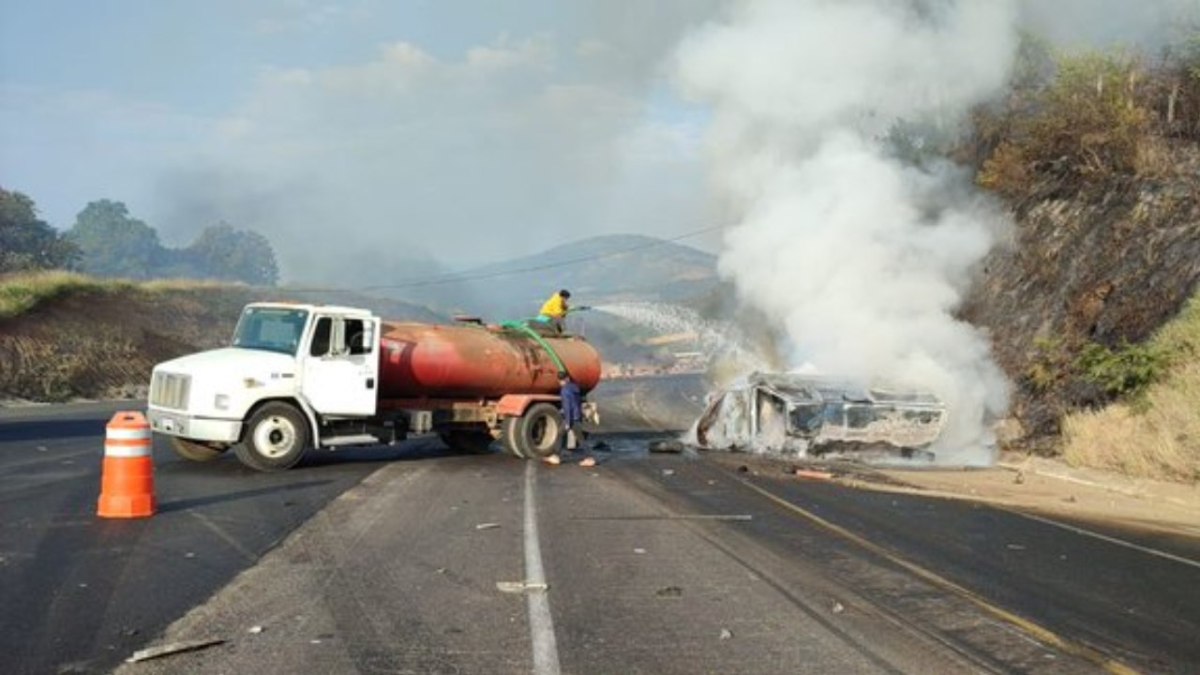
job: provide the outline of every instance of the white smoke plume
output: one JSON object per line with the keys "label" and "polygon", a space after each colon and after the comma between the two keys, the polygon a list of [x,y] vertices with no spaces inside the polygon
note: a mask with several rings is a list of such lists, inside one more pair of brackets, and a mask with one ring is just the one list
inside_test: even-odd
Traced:
{"label": "white smoke plume", "polygon": [[1017,6],[1000,0],[755,0],[733,4],[725,17],[690,34],[676,54],[676,79],[686,97],[711,107],[713,116],[707,140],[713,185],[726,200],[737,223],[728,230],[720,260],[720,272],[734,282],[742,298],[778,320],[790,339],[793,363],[811,362],[826,373],[851,377],[863,383],[888,382],[934,391],[950,406],[950,423],[938,449],[939,457],[955,463],[988,463],[988,421],[1004,413],[1008,384],[990,356],[987,336],[953,316],[977,264],[1004,232],[1005,219],[981,197],[972,195],[968,179],[945,162],[919,166],[896,159],[885,138],[898,123],[951,130],[967,110],[1004,87],[1017,41]]}

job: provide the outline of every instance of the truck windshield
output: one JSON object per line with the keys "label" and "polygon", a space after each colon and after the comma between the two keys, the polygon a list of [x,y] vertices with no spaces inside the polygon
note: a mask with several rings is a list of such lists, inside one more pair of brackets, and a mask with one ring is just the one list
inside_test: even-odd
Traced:
{"label": "truck windshield", "polygon": [[300,343],[308,315],[308,311],[295,309],[255,307],[246,309],[238,322],[233,341],[233,346],[243,348],[264,350],[290,354],[295,354]]}

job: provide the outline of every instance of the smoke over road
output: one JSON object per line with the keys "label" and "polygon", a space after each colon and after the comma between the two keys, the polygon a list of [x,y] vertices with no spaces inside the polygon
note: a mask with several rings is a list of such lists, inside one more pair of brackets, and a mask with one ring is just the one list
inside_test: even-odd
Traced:
{"label": "smoke over road", "polygon": [[1010,2],[961,0],[896,3],[891,0],[757,0],[733,5],[725,17],[690,34],[676,52],[675,74],[683,95],[714,110],[707,141],[712,183],[737,223],[728,229],[720,259],[720,273],[734,282],[742,299],[778,320],[787,333],[792,363],[811,362],[825,372],[849,376],[864,383],[882,380],[933,391],[948,403],[952,416],[938,453],[950,462],[989,462],[987,422],[1005,411],[1008,384],[990,356],[987,336],[953,316],[976,266],[1007,228],[1003,215],[970,189],[970,179],[940,159],[901,160],[897,147],[917,156],[931,135],[952,135],[968,109],[1003,88],[1017,43],[1017,7]]}

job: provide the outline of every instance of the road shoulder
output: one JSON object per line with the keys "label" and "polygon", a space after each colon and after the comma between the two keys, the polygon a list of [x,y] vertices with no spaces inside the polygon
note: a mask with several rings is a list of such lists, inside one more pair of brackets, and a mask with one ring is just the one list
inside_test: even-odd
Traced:
{"label": "road shoulder", "polygon": [[1174,536],[1200,538],[1200,486],[1130,478],[1109,472],[1073,468],[1054,460],[1013,455],[1004,457],[996,466],[987,468],[875,467],[844,463],[820,464],[764,458],[760,456],[735,453],[709,453],[710,457],[727,466],[746,471],[796,473],[796,480],[829,480],[853,487],[973,501],[1074,519],[1106,523],[1115,527],[1149,531]]}
{"label": "road shoulder", "polygon": [[215,639],[224,641],[204,650],[121,666],[117,673],[324,672],[387,672],[407,668],[422,672],[465,670],[476,672],[514,672],[528,669],[529,635],[525,627],[524,597],[498,593],[496,581],[523,579],[520,541],[512,534],[521,532],[521,483],[518,476],[508,476],[514,464],[497,455],[495,462],[466,457],[417,467],[409,463],[388,465],[345,493],[209,600],[169,627],[156,645]]}

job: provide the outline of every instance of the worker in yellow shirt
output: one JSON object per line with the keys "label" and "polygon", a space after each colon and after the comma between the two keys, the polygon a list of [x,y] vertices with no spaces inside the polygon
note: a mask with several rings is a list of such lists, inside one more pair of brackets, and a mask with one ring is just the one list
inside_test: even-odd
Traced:
{"label": "worker in yellow shirt", "polygon": [[564,330],[564,320],[570,310],[568,301],[571,295],[568,290],[562,289],[552,296],[542,305],[537,321],[551,324],[557,333],[561,334]]}

